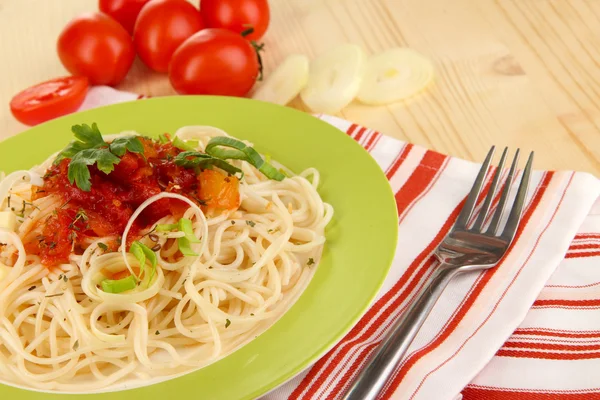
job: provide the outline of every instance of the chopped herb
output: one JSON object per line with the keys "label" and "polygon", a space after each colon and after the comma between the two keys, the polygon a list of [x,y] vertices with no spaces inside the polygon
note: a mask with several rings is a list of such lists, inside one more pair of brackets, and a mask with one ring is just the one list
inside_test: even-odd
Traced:
{"label": "chopped herb", "polygon": [[130,290],[134,289],[137,285],[136,284],[136,277],[130,275],[122,279],[114,280],[106,279],[100,282],[100,286],[105,293],[121,293]]}
{"label": "chopped herb", "polygon": [[101,242],[97,243],[98,247],[104,251],[107,251],[108,250],[108,246],[105,244]]}
{"label": "chopped herb", "polygon": [[175,137],[172,142],[173,146],[181,150],[186,151],[195,151],[198,146],[199,142],[197,141],[185,141],[176,136]]}
{"label": "chopped herb", "polygon": [[170,142],[170,140],[168,134],[165,133],[158,136],[158,140],[161,144],[165,144]]}
{"label": "chopped herb", "polygon": [[57,243],[56,242],[52,242],[47,246],[51,249],[54,249],[57,245]]}
{"label": "chopped herb", "polygon": [[236,223],[236,222],[232,220],[231,223],[231,225],[235,225]]}
{"label": "chopped herb", "polygon": [[240,173],[242,178],[243,176],[242,170],[230,164],[223,159],[219,158],[203,153],[195,151],[183,151],[177,155],[174,159],[176,165],[189,169],[200,170],[207,169],[213,166],[217,167],[228,173],[233,174]]}
{"label": "chopped herb", "polygon": [[315,262],[313,258],[309,258],[307,264],[308,265],[310,266],[311,265],[315,264]]}
{"label": "chopped herb", "polygon": [[150,261],[151,265],[151,269],[148,283],[149,285],[153,278],[156,271],[157,261],[156,255],[153,250],[149,248],[145,245],[138,241],[134,241],[130,247],[129,252],[134,255],[139,262],[140,266],[140,275],[139,279],[141,279],[141,275],[145,272],[146,257]]}
{"label": "chopped herb", "polygon": [[272,229],[270,229],[266,232],[271,233],[275,231]]}
{"label": "chopped herb", "polygon": [[62,274],[60,274],[58,278],[59,281],[62,280],[64,275]]}
{"label": "chopped herb", "polygon": [[160,232],[167,231],[171,231],[178,228],[178,225],[176,224],[158,224],[160,225],[156,225],[156,231]]}
{"label": "chopped herb", "polygon": [[56,293],[58,294],[46,295],[45,298],[50,298],[60,296],[64,294],[65,293]]}
{"label": "chopped herb", "polygon": [[142,144],[138,137],[134,136],[128,136],[126,137],[121,137],[114,140],[110,143],[109,148],[112,153],[120,157],[124,155],[128,151],[133,153],[144,154],[144,149]]}
{"label": "chopped herb", "polygon": [[254,316],[254,313],[250,313],[250,316]]}
{"label": "chopped herb", "polygon": [[46,191],[41,189],[37,189],[35,193],[37,194],[38,193],[45,193]]}
{"label": "chopped herb", "polygon": [[231,325],[231,321],[228,319],[226,319],[225,328],[227,328]]}
{"label": "chopped herb", "polygon": [[79,347],[79,340],[76,340],[74,344],[73,345],[73,351],[77,351]]}
{"label": "chopped herb", "polygon": [[11,206],[11,195],[8,195],[7,200],[7,207],[12,209]]}
{"label": "chopped herb", "polygon": [[213,269],[213,266],[209,266],[208,269]]}
{"label": "chopped herb", "polygon": [[59,209],[63,209],[65,207],[70,203],[71,199],[70,197],[68,200],[59,207]]}
{"label": "chopped herb", "polygon": [[253,227],[257,224],[254,221],[248,220],[247,219],[246,224],[250,226],[251,227]]}
{"label": "chopped herb", "polygon": [[252,165],[268,178],[274,180],[281,181],[286,177],[275,169],[270,163],[265,161],[257,151],[252,147],[248,146],[243,142],[230,137],[213,137],[207,145],[205,150],[208,155],[225,160],[226,159],[238,159],[246,161]]}
{"label": "chopped herb", "polygon": [[32,290],[36,289],[36,286],[34,285],[30,287],[29,286],[28,291],[32,291]]}
{"label": "chopped herb", "polygon": [[63,280],[65,283],[68,282],[68,277],[65,275],[63,275]]}
{"label": "chopped herb", "polygon": [[54,161],[55,165],[67,158],[71,159],[68,169],[68,178],[70,183],[75,185],[84,191],[90,191],[91,187],[91,177],[88,166],[96,165],[99,170],[107,174],[113,171],[115,165],[120,163],[120,156],[123,156],[128,149],[131,152],[143,154],[143,146],[136,136],[124,137],[116,139],[110,144],[105,142],[95,122],[91,127],[86,124],[72,126],[71,130],[74,134],[77,140],[73,141],[64,149],[60,152]]}
{"label": "chopped herb", "polygon": [[156,330],[155,333],[155,335],[159,335],[160,334],[159,330]]}
{"label": "chopped herb", "polygon": [[[199,204],[197,205],[203,206],[207,206],[207,200],[201,199],[200,199],[192,193],[187,194],[189,195]],[[191,188],[193,188],[192,186]]]}
{"label": "chopped herb", "polygon": [[82,221],[86,221],[89,219],[87,215],[83,209],[79,209],[76,214],[75,217],[68,227],[70,229],[78,229],[75,226],[76,223],[81,220]]}

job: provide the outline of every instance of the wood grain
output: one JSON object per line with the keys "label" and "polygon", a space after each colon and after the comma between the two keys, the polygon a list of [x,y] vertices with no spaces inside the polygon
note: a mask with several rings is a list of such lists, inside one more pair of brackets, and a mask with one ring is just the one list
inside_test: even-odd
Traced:
{"label": "wood grain", "polygon": [[[264,57],[267,74],[289,53],[302,53],[312,57],[340,43],[351,42],[361,45],[370,55],[394,46],[411,46],[434,60],[437,72],[436,81],[430,89],[412,100],[383,107],[373,107],[352,103],[339,114],[344,118],[379,130],[384,133],[449,154],[480,161],[491,144],[536,150],[536,168],[555,169],[577,169],[600,175],[600,1],[586,0],[271,0],[272,22],[265,40],[267,51]],[[13,94],[27,86],[65,73],[55,53],[56,37],[66,22],[78,13],[95,10],[96,0],[61,0],[59,8],[55,3],[41,0],[0,0],[0,104],[0,139],[27,129],[12,118],[7,106]],[[166,76],[151,72],[137,59],[131,72],[118,88],[154,96],[173,94]],[[308,111],[297,98],[289,106]]]}

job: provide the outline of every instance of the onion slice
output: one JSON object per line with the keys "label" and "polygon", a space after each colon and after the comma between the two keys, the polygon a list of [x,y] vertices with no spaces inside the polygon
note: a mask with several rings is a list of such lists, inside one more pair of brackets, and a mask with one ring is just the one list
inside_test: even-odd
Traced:
{"label": "onion slice", "polygon": [[281,105],[285,105],[294,99],[307,84],[309,73],[309,59],[305,55],[293,54],[285,59],[267,78],[262,85],[257,88],[252,97],[257,100],[269,102]]}
{"label": "onion slice", "polygon": [[361,48],[352,44],[343,44],[328,51],[313,60],[310,65],[309,72],[308,84],[300,93],[302,100],[313,112],[336,113],[349,104],[356,96],[360,88],[364,71],[365,55]]}
{"label": "onion slice", "polygon": [[414,50],[407,48],[393,48],[372,57],[368,60],[362,84],[357,96],[358,100],[368,105],[383,105],[408,98],[418,93],[425,88],[432,82],[434,75],[434,67],[430,60]]}

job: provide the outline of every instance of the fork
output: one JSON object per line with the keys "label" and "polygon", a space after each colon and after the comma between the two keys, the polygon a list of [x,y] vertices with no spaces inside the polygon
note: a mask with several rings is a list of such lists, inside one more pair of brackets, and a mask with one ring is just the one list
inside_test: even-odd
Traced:
{"label": "fork", "polygon": [[[411,306],[395,324],[368,361],[366,366],[346,391],[343,400],[375,400],[398,365],[448,283],[460,273],[490,269],[497,265],[505,254],[515,236],[522,214],[531,174],[534,152],[530,153],[526,166],[523,171],[520,183],[506,223],[500,232],[500,225],[513,183],[519,156],[519,149],[517,149],[495,211],[490,212],[501,177],[508,150],[504,149],[497,169],[492,180],[488,193],[474,222],[474,210],[489,169],[495,150],[493,145],[486,157],[456,221],[449,233],[437,248],[434,254],[440,263]],[[491,215],[491,222],[486,223]]]}

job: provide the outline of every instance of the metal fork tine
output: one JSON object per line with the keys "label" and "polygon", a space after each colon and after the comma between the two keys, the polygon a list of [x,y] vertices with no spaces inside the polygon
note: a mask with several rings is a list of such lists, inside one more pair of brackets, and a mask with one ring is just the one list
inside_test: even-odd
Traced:
{"label": "metal fork tine", "polygon": [[487,155],[483,163],[462,209],[453,228],[456,229],[462,229],[466,228],[468,222],[477,200],[484,181],[495,150],[495,146],[492,146]]}
{"label": "metal fork tine", "polygon": [[495,195],[497,186],[503,169],[508,149],[506,146],[503,152],[495,174],[491,185],[482,207],[480,211],[477,219],[472,229],[472,230],[477,232],[481,232],[486,218],[490,207]]}
{"label": "metal fork tine", "polygon": [[524,205],[530,179],[534,154],[534,152],[531,152],[521,178],[521,182],[511,211],[504,230],[501,235],[501,237],[509,241],[513,239],[520,221],[521,215]]}
{"label": "metal fork tine", "polygon": [[504,186],[499,203],[494,214],[491,222],[486,232],[488,234],[496,235],[504,210],[508,198],[517,164],[518,164],[519,156],[520,149],[517,149],[506,180]]}

